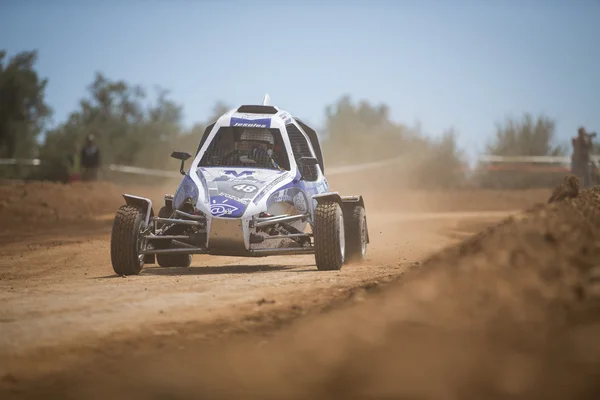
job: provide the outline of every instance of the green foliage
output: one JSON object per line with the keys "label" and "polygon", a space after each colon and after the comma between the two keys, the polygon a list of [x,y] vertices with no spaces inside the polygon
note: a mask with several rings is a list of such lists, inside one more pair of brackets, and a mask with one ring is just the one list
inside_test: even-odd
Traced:
{"label": "green foliage", "polygon": [[406,128],[395,124],[390,121],[388,107],[384,105],[373,106],[366,101],[361,101],[358,105],[354,105],[349,96],[343,96],[333,105],[327,106],[326,111],[325,133],[328,137],[323,142],[323,150],[329,163],[339,163],[343,164],[377,160],[384,158],[391,158],[397,156],[402,149],[403,137],[406,132]]}
{"label": "green foliage", "polygon": [[71,113],[67,121],[56,128],[47,132],[46,140],[40,150],[40,158],[47,167],[39,178],[64,180],[67,170],[70,156],[79,150],[88,135],[93,134],[100,149],[103,164],[115,164],[134,165],[155,168],[164,168],[168,166],[170,153],[177,143],[182,132],[181,119],[181,106],[169,99],[167,91],[157,87],[157,96],[147,104],[148,96],[144,88],[130,85],[123,81],[112,81],[98,72],[93,82],[88,88],[88,96],[80,101],[79,109]]}
{"label": "green foliage", "polygon": [[[487,154],[502,156],[563,156],[569,154],[568,147],[563,144],[556,143],[555,121],[544,115],[540,115],[535,118],[529,113],[524,113],[520,119],[507,117],[503,124],[497,123],[495,135],[487,146]],[[476,170],[474,181],[481,187],[512,189],[520,189],[538,187],[551,187],[561,182],[562,175],[554,172],[535,171],[540,164],[527,164],[521,163],[523,170],[488,170],[485,166],[481,166]],[[552,163],[546,166],[552,167]]]}
{"label": "green foliage", "polygon": [[[51,108],[45,103],[44,96],[47,80],[39,77],[34,67],[38,57],[35,51],[20,53],[7,61],[5,51],[0,51],[0,157],[40,158],[45,167],[37,169],[36,179],[67,180],[70,172],[71,157],[79,151],[86,137],[93,134],[101,151],[102,164],[120,164],[162,169],[177,170],[179,163],[168,156],[175,150],[187,151],[194,154],[204,130],[231,107],[223,103],[216,104],[209,119],[186,130],[182,125],[182,107],[169,98],[169,92],[158,87],[149,94],[146,88],[119,80],[112,80],[100,73],[96,74],[79,106],[56,128],[46,131],[44,143],[39,147],[37,140],[51,114]],[[365,100],[355,103],[347,94],[325,109],[326,122],[320,137],[327,165],[352,164],[399,157],[407,160],[398,172],[408,172],[407,183],[422,187],[457,187],[465,182],[464,155],[457,146],[455,131],[449,130],[437,139],[425,136],[419,130],[391,121],[389,108],[383,104],[374,105]],[[521,119],[507,118],[503,124],[497,124],[495,135],[487,147],[488,154],[508,156],[569,154],[567,146],[555,144],[555,121],[543,115],[535,118],[530,114],[524,114]]]}
{"label": "green foliage", "polygon": [[182,132],[177,141],[178,150],[179,149],[189,152],[191,154],[195,154],[202,136],[207,126],[214,122],[222,115],[233,108],[219,101],[213,108],[211,115],[207,120],[206,123],[197,123],[188,131]]}
{"label": "green foliage", "polygon": [[554,144],[555,138],[555,121],[543,115],[538,116],[535,120],[531,114],[525,112],[520,121],[510,117],[507,117],[504,124],[497,124],[495,136],[493,140],[488,144],[487,149],[488,154],[504,156],[559,156],[567,153],[567,149],[563,146]]}
{"label": "green foliage", "polygon": [[29,158],[36,155],[36,139],[43,129],[47,119],[51,114],[51,109],[44,101],[45,90],[48,80],[40,78],[34,68],[37,58],[37,51],[21,52],[6,62],[6,51],[0,51],[0,157],[15,158]]}
{"label": "green foliage", "polygon": [[357,105],[353,104],[349,96],[343,96],[337,103],[326,108],[326,120],[325,131],[327,138],[323,143],[324,157],[328,163],[360,163],[400,157],[407,159],[412,173],[407,179],[407,183],[420,187],[455,187],[464,183],[463,161],[464,155],[459,150],[456,143],[456,133],[452,130],[446,131],[440,139],[431,139],[403,125],[394,123],[390,119],[388,106],[382,105],[373,106],[366,101],[362,101]]}
{"label": "green foliage", "polygon": [[438,139],[434,139],[426,142],[426,147],[422,158],[415,169],[415,177],[420,187],[431,188],[443,188],[448,189],[463,186],[466,180],[464,168],[464,153],[458,148],[457,141],[457,135],[454,129],[449,129]]}
{"label": "green foliage", "polygon": [[[46,139],[40,150],[40,158],[46,167],[38,172],[37,179],[67,180],[69,173],[70,157],[79,151],[88,135],[93,134],[101,152],[102,165],[112,164],[131,165],[151,168],[176,170],[180,164],[168,156],[175,150],[182,150],[194,153],[205,128],[203,123],[196,124],[191,130],[186,132],[182,125],[182,107],[169,98],[169,92],[159,87],[155,87],[156,96],[150,97],[145,88],[138,85],[131,85],[121,80],[112,80],[97,72],[93,82],[88,87],[88,96],[80,101],[79,108],[70,114],[68,120],[46,134]],[[218,103],[214,107],[210,122],[214,121],[228,109],[224,103]]]}

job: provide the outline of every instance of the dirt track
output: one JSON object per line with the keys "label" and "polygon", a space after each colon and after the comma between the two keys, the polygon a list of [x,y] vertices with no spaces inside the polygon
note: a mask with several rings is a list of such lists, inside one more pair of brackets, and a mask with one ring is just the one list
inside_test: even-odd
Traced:
{"label": "dirt track", "polygon": [[[582,281],[571,265],[598,255],[593,240],[599,233],[574,219],[570,210],[551,217],[538,215],[505,225],[464,246],[464,250],[449,251],[426,263],[427,268],[413,268],[437,251],[495,223],[509,213],[548,198],[549,191],[503,194],[475,191],[455,193],[396,193],[373,184],[356,191],[352,181],[337,179],[331,183],[343,193],[365,193],[372,240],[366,265],[344,267],[341,272],[316,272],[312,256],[245,259],[195,256],[192,268],[165,270],[150,266],[139,277],[117,278],[111,271],[108,247],[111,220],[87,221],[94,215],[108,214],[120,204],[115,187],[102,187],[101,201],[72,219],[72,211],[93,187],[51,188],[69,201],[43,200],[50,214],[67,222],[56,225],[39,216],[44,233],[25,228],[29,215],[11,212],[11,202],[4,202],[0,218],[13,224],[0,236],[0,328],[0,388],[7,395],[22,397],[52,394],[62,398],[157,398],[168,393],[173,397],[208,398],[328,398],[361,395],[382,398],[504,398],[511,393],[527,398],[568,392],[573,398],[591,389],[585,379],[564,379],[565,368],[581,367],[587,373],[594,373],[600,351],[597,345],[587,346],[589,359],[564,364],[565,338],[548,328],[563,322],[544,309],[554,303],[572,305],[569,285],[540,283],[536,264],[558,263],[572,284]],[[22,188],[19,204],[40,201],[37,194],[46,189],[35,187]],[[570,384],[542,391],[547,376]],[[593,326],[574,333],[577,344],[595,332]],[[565,245],[551,247],[540,239],[544,230],[559,242]],[[377,295],[368,295],[390,281],[397,281]],[[558,343],[559,359],[547,349]],[[144,193],[159,201],[161,192]],[[538,295],[524,297],[531,290]]]}

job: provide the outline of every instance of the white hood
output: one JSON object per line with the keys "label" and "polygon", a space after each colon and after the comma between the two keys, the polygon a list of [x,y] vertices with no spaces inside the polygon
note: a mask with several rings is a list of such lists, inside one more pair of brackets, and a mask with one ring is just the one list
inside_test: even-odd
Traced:
{"label": "white hood", "polygon": [[267,194],[280,185],[290,176],[289,172],[277,170],[244,168],[221,168],[214,167],[208,168],[202,167],[198,172],[203,174],[207,182],[211,214],[216,217],[231,217],[236,218],[242,216],[249,204],[253,201],[257,203],[265,198]]}

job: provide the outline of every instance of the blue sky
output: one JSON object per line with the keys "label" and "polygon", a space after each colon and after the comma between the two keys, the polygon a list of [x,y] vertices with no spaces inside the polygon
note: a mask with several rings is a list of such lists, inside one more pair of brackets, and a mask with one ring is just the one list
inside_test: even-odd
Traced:
{"label": "blue sky", "polygon": [[509,115],[544,113],[557,120],[558,137],[566,143],[580,124],[600,132],[600,0],[328,0],[287,1],[247,0],[1,0],[0,5],[0,48],[7,49],[10,55],[22,50],[39,49],[38,71],[50,80],[46,98],[55,111],[54,122],[61,122],[75,108],[98,70],[111,78],[152,87],[155,83],[171,91],[171,98],[183,105],[186,125],[205,120],[218,100],[232,105],[258,102],[267,91],[274,103],[319,127],[323,123],[325,106],[345,94],[390,106],[392,119],[412,126],[419,120],[425,134],[438,135],[451,126],[459,132],[459,144],[472,156],[482,151],[497,122]]}

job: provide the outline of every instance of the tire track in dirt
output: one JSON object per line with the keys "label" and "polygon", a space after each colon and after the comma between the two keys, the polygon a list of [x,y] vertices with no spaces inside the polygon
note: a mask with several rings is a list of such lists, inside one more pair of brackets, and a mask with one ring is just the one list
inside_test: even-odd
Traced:
{"label": "tire track in dirt", "polygon": [[[140,275],[124,279],[113,274],[109,257],[108,226],[93,239],[71,242],[66,237],[59,240],[62,244],[39,251],[31,251],[36,242],[28,238],[26,244],[3,249],[4,258],[0,262],[0,286],[4,289],[0,294],[0,304],[10,304],[10,308],[0,308],[0,322],[4,334],[0,338],[0,354],[30,350],[39,347],[65,345],[77,340],[91,341],[108,336],[114,332],[129,332],[134,335],[142,327],[192,321],[207,324],[217,319],[229,319],[233,321],[263,298],[285,305],[302,305],[307,302],[306,296],[326,290],[346,290],[374,281],[381,281],[400,275],[416,261],[449,243],[443,230],[453,228],[460,219],[450,220],[444,214],[441,221],[435,221],[430,214],[423,220],[407,220],[404,214],[397,219],[404,223],[403,230],[388,222],[395,216],[372,214],[373,242],[365,265],[346,265],[341,271],[317,272],[313,256],[254,258],[195,256],[192,268],[176,268],[164,269],[154,266],[147,266]],[[235,308],[247,306],[242,312]]]}

